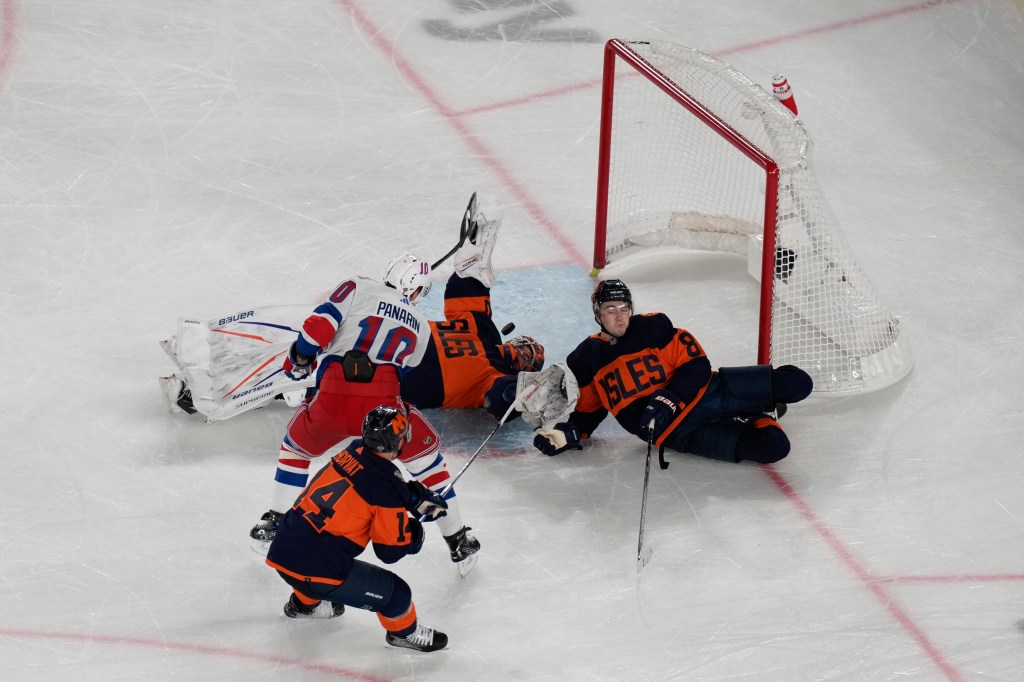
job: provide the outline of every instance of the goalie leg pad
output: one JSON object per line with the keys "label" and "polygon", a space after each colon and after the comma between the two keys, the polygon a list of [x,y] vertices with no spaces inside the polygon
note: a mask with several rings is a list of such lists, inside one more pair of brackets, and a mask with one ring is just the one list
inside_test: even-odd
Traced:
{"label": "goalie leg pad", "polygon": [[459,277],[466,278],[475,278],[488,288],[492,287],[494,283],[494,275],[491,258],[497,239],[502,220],[501,216],[494,220],[488,220],[480,214],[474,221],[470,229],[470,233],[464,245],[459,248],[455,255],[454,268]]}

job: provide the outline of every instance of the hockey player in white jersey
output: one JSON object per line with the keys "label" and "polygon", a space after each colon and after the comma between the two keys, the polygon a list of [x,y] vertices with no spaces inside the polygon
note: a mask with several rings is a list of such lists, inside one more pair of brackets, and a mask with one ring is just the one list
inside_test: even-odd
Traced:
{"label": "hockey player in white jersey", "polygon": [[[388,265],[382,282],[359,276],[342,281],[304,322],[283,363],[283,370],[299,382],[316,371],[316,392],[299,406],[281,443],[271,506],[250,532],[255,550],[265,553],[276,532],[278,522],[307,484],[310,462],[347,438],[359,436],[365,414],[379,405],[400,406],[399,370],[417,365],[423,357],[431,335],[427,321],[413,306],[429,292],[431,268],[429,262],[408,253],[397,257]],[[439,435],[416,408],[409,408],[412,436],[399,459],[411,475],[435,491],[443,490],[451,479],[439,447]],[[447,492],[448,514],[437,521],[455,562],[467,561],[479,548],[479,543],[462,523],[454,489]]]}

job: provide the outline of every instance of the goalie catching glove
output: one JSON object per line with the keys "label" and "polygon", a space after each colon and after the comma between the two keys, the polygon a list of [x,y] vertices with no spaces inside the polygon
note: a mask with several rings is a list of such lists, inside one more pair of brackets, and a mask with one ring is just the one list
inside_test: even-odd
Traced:
{"label": "goalie catching glove", "polygon": [[293,342],[289,348],[287,357],[285,359],[282,368],[286,375],[293,380],[300,381],[306,378],[316,367],[316,363],[315,358],[310,358],[299,353],[297,347],[297,342]]}
{"label": "goalie catching glove", "polygon": [[576,427],[568,421],[556,424],[551,430],[538,430],[534,440],[534,446],[543,453],[549,456],[557,455],[569,449],[582,450],[579,433]]}
{"label": "goalie catching glove", "polygon": [[411,500],[407,509],[417,515],[425,521],[433,521],[447,514],[448,504],[442,497],[418,481],[408,481],[406,485],[409,491]]}

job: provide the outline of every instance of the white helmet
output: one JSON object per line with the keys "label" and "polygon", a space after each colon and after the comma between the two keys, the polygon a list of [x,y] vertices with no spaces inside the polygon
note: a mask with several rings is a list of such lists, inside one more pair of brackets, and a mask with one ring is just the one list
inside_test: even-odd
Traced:
{"label": "white helmet", "polygon": [[383,280],[386,285],[399,291],[412,303],[416,303],[419,299],[426,296],[431,287],[430,273],[431,267],[429,262],[409,253],[405,253],[394,258],[386,268]]}

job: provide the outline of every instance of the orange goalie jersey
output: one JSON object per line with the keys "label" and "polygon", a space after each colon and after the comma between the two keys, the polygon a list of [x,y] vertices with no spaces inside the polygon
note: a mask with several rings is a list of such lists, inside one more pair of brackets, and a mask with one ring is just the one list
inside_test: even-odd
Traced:
{"label": "orange goalie jersey", "polygon": [[[513,399],[518,369],[514,352],[508,344],[503,345],[500,334],[491,317],[490,290],[476,279],[459,277],[453,273],[447,284],[445,292],[444,321],[430,321],[431,342],[421,363],[402,372],[401,395],[404,400],[420,408],[485,408],[500,419]],[[541,369],[537,366],[526,369],[533,371]]]}

